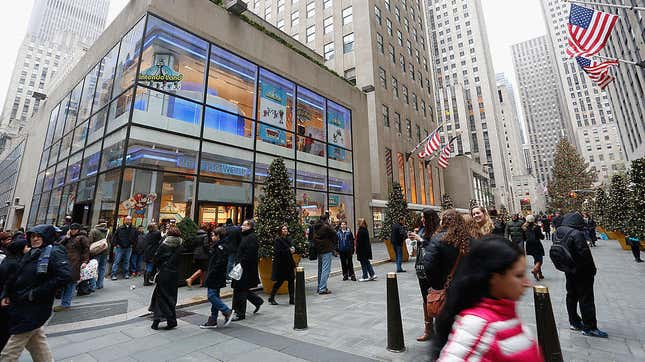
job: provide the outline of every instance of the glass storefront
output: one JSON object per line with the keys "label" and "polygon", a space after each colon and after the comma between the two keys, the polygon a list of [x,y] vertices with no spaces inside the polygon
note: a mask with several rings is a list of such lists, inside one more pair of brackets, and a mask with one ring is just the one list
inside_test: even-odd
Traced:
{"label": "glass storefront", "polygon": [[65,215],[71,215],[75,222],[93,226],[102,217],[112,224],[132,215],[135,225],[146,225],[150,222],[190,217],[199,222],[224,223],[228,217],[238,224],[253,215],[271,162],[278,157],[284,158],[304,222],[314,220],[327,211],[333,220],[345,220],[354,225],[354,197],[351,110],[315,92],[160,19],[150,14],[126,32],[124,36],[52,110],[28,223],[32,225],[43,222],[60,223]]}

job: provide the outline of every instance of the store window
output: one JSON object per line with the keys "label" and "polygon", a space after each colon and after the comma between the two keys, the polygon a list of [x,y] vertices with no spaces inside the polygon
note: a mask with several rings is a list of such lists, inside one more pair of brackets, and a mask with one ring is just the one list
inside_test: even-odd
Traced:
{"label": "store window", "polygon": [[35,224],[41,224],[45,223],[45,221],[47,214],[47,208],[49,201],[50,196],[50,192],[44,192],[41,196],[37,215]]}
{"label": "store window", "polygon": [[199,141],[193,139],[180,136],[137,127],[132,127],[130,131],[130,137],[128,143],[128,150],[126,156],[126,164],[129,166],[136,165],[161,170],[190,173],[192,174],[196,173],[197,165],[197,155],[199,148]]}
{"label": "store window", "polygon": [[57,106],[57,118],[56,125],[53,137],[54,141],[58,140],[62,135],[65,123],[65,112],[69,99],[69,93],[64,100]]}
{"label": "store window", "polygon": [[329,208],[330,218],[332,222],[339,224],[343,221],[346,221],[349,227],[354,231],[354,217],[353,213],[354,207],[354,202],[353,197],[349,195],[329,194],[328,204]]}
{"label": "store window", "polygon": [[138,88],[135,102],[134,113],[132,120],[133,123],[146,125],[162,130],[166,130],[196,136],[200,136],[202,106],[191,101],[149,89],[143,88]]}
{"label": "store window", "polygon": [[90,144],[102,138],[104,134],[104,129],[106,121],[108,108],[104,108],[104,109],[92,116],[89,122],[89,128],[87,138],[87,144]]}
{"label": "store window", "polygon": [[66,215],[71,215],[73,212],[73,208],[76,198],[76,194],[77,184],[72,184],[64,187],[62,192],[61,199],[61,204],[60,206],[57,220],[62,221]]}
{"label": "store window", "polygon": [[79,203],[91,202],[93,201],[95,186],[96,188],[96,177],[92,177],[81,180],[78,184],[76,196],[76,202]]}
{"label": "store window", "polygon": [[112,102],[109,109],[109,116],[107,122],[107,126],[106,133],[109,133],[123,125],[124,125],[128,122],[132,100],[134,93],[134,89],[131,89]]}
{"label": "store window", "polygon": [[70,183],[78,181],[80,178],[82,158],[82,152],[80,152],[75,154],[70,157],[69,162],[68,169],[66,177],[66,183]]}
{"label": "store window", "polygon": [[75,128],[76,122],[78,114],[78,109],[80,101],[82,88],[82,82],[79,82],[70,94],[69,103],[68,101],[66,112],[66,123],[64,129],[63,134],[66,134]]}
{"label": "store window", "polygon": [[351,172],[353,170],[352,163],[352,152],[348,150],[328,144],[328,163],[329,167],[343,170]]}
{"label": "store window", "polygon": [[205,177],[200,177],[198,196],[199,202],[235,203],[233,204],[251,204],[252,200],[252,184],[250,183],[232,180],[228,180]]}
{"label": "store window", "polygon": [[329,191],[337,193],[352,194],[353,192],[353,179],[352,174],[340,171],[329,169]]}
{"label": "store window", "polygon": [[253,167],[253,152],[247,151],[222,145],[203,141],[200,165],[200,175],[244,181],[252,181]]}
{"label": "store window", "polygon": [[259,107],[257,117],[259,121],[269,125],[293,131],[293,108],[295,87],[293,83],[275,74],[264,69],[260,69],[259,98]]}
{"label": "store window", "polygon": [[205,80],[205,67],[208,49],[207,42],[187,32],[165,22],[153,16],[148,16],[148,22],[145,35],[144,48],[140,70],[138,77],[138,82],[148,87],[178,95],[202,102]]}
{"label": "store window", "polygon": [[61,142],[59,141],[55,143],[54,143],[50,149],[49,152],[49,160],[47,164],[49,166],[51,166],[55,164],[58,160],[58,156]]}
{"label": "store window", "polygon": [[93,109],[98,110],[109,102],[112,97],[112,86],[116,67],[119,48],[119,43],[100,61],[101,66],[96,89],[96,93],[94,100]]}
{"label": "store window", "polygon": [[296,203],[301,211],[301,218],[306,224],[313,220],[318,220],[323,213],[327,210],[326,204],[327,198],[326,193],[307,190],[296,190]]}
{"label": "store window", "polygon": [[73,137],[73,133],[70,132],[65,136],[62,138],[60,151],[59,152],[59,158],[60,160],[64,159],[69,155]]}
{"label": "store window", "polygon": [[421,204],[427,205],[426,188],[425,177],[424,162],[423,160],[418,160],[418,170],[420,186]]}
{"label": "store window", "polygon": [[304,161],[317,164],[324,165],[326,164],[325,151],[325,143],[314,139],[309,137],[305,137],[297,136],[297,148],[298,152],[297,156],[298,160]]}
{"label": "store window", "polygon": [[51,111],[46,135],[44,147],[50,146],[53,140],[53,135],[55,128],[56,119],[58,115],[59,110],[59,106],[57,106]]}
{"label": "store window", "polygon": [[408,162],[408,166],[410,185],[410,202],[415,203],[417,203],[417,185],[415,171],[415,167],[414,162]]}
{"label": "store window", "polygon": [[[78,120],[82,121],[86,119],[91,115],[92,107],[97,80],[100,64],[97,64],[85,77],[83,85],[82,97],[80,102],[79,109]],[[95,113],[98,110],[94,110]]]}
{"label": "store window", "polygon": [[249,118],[253,118],[255,102],[255,88],[257,68],[255,65],[219,47],[212,45],[211,50],[208,82],[207,103],[219,109]]}
{"label": "store window", "polygon": [[331,144],[348,149],[351,149],[352,138],[351,137],[351,115],[350,110],[335,103],[328,100],[327,105],[327,116],[328,138],[328,142]]}
{"label": "store window", "polygon": [[205,110],[203,138],[247,148],[252,148],[255,122],[240,116],[214,109],[207,106]]}
{"label": "store window", "polygon": [[296,185],[299,188],[314,189],[323,191],[327,191],[327,170],[324,168],[308,164],[298,163],[296,170],[297,170]]}
{"label": "store window", "polygon": [[298,87],[297,107],[296,111],[297,121],[297,133],[298,135],[325,141],[326,137],[325,122],[325,98],[303,87]]}
{"label": "store window", "polygon": [[62,188],[59,188],[52,191],[51,194],[46,216],[45,223],[50,224],[56,224],[56,219],[58,215],[58,212],[60,204],[62,192]]}
{"label": "store window", "polygon": [[100,142],[89,147],[85,150],[83,162],[82,167],[82,178],[90,177],[95,175],[98,171],[99,166],[100,150],[101,145]]}
{"label": "store window", "polygon": [[96,225],[99,219],[103,219],[113,222],[118,190],[120,175],[121,175],[120,168],[100,175],[98,179],[95,198],[94,200],[92,214],[92,220],[91,225]]}
{"label": "store window", "polygon": [[87,136],[89,121],[85,121],[80,125],[76,128],[73,134],[73,139],[71,147],[71,153],[74,153],[83,149],[85,145],[85,143]]}
{"label": "store window", "polygon": [[[255,161],[255,183],[264,183],[268,174],[268,169],[270,165],[276,157],[268,155],[257,153]],[[292,187],[295,177],[295,161],[283,159],[288,172]]]}
{"label": "store window", "polygon": [[57,188],[63,186],[65,182],[65,179],[67,167],[67,162],[62,162],[57,165],[57,167],[54,178],[53,188]]}
{"label": "store window", "polygon": [[145,18],[137,23],[122,39],[120,52],[116,68],[115,84],[112,94],[112,98],[117,96],[134,83],[141,45],[141,41],[145,22]]}
{"label": "store window", "polygon": [[125,127],[120,130],[105,138],[103,145],[103,150],[100,169],[101,172],[113,168],[120,167],[123,162],[123,154],[126,137],[126,129]]}

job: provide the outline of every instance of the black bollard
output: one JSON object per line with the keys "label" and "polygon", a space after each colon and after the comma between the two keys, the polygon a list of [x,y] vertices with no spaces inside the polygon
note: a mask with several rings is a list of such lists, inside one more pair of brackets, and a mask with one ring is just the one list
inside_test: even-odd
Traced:
{"label": "black bollard", "polygon": [[401,352],[405,351],[405,348],[400,306],[398,289],[397,276],[395,272],[389,272],[387,275],[387,281],[386,285],[387,289],[387,350],[393,352]]}
{"label": "black bollard", "polygon": [[554,316],[548,288],[537,284],[534,288],[534,299],[536,318],[538,341],[546,362],[562,362],[563,358]]}
{"label": "black bollard", "polygon": [[296,267],[295,290],[295,297],[294,320],[294,330],[303,330],[308,328],[307,323],[306,297],[305,294],[305,282],[304,267]]}

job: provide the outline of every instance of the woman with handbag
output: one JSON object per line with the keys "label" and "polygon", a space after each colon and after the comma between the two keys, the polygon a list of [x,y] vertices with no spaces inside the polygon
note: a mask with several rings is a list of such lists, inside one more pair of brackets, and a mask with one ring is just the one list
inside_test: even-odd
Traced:
{"label": "woman with handbag", "polygon": [[493,235],[474,245],[469,255],[464,260],[452,284],[443,310],[437,319],[437,333],[433,342],[433,348],[440,353],[438,361],[461,361],[468,360],[536,362],[544,360],[539,347],[534,338],[527,333],[517,315],[516,303],[521,297],[525,289],[531,286],[526,273],[526,260],[521,250],[515,245],[510,244],[504,237]]}
{"label": "woman with handbag", "polygon": [[161,321],[166,320],[167,324],[165,329],[169,330],[177,326],[176,313],[176,309],[178,290],[177,282],[178,278],[178,274],[179,250],[182,243],[181,234],[180,230],[174,226],[168,228],[167,235],[157,251],[153,259],[155,264],[159,270],[156,279],[156,285],[152,295],[149,309],[153,314],[154,319],[151,328],[157,330]]}
{"label": "woman with handbag", "polygon": [[433,209],[427,208],[422,211],[422,217],[421,221],[423,225],[419,230],[418,234],[412,233],[409,234],[410,239],[417,241],[417,254],[415,264],[415,268],[423,301],[424,318],[424,322],[425,327],[423,335],[417,337],[417,341],[421,342],[430,340],[433,333],[433,319],[428,315],[426,307],[427,301],[427,294],[430,287],[423,263],[423,258],[430,243],[432,236],[439,227],[440,223],[439,215]]}

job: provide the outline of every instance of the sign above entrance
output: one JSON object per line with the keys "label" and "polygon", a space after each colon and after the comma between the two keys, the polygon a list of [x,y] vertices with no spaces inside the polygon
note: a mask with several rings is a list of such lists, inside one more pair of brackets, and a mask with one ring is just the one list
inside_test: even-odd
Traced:
{"label": "sign above entrance", "polygon": [[154,64],[148,68],[139,73],[138,77],[138,81],[149,87],[166,91],[175,91],[181,89],[181,82],[183,79],[183,74],[175,71],[171,68],[172,63],[174,59],[174,56],[167,54],[155,54],[154,59]]}

